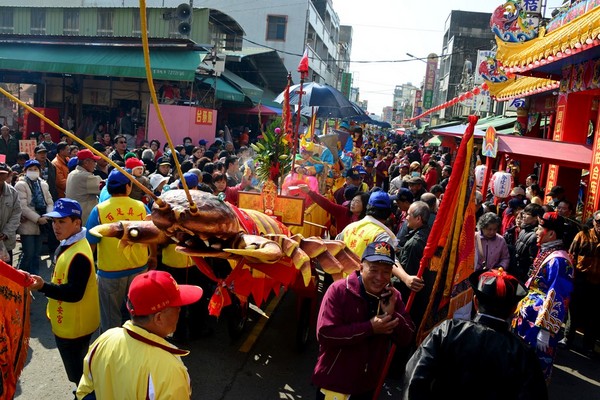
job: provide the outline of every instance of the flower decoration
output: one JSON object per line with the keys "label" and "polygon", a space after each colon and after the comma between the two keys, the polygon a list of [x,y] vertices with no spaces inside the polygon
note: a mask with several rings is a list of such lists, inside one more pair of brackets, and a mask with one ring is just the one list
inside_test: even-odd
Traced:
{"label": "flower decoration", "polygon": [[270,180],[278,185],[279,178],[289,173],[291,169],[291,151],[290,140],[280,127],[282,123],[282,118],[276,118],[259,137],[257,142],[250,145],[256,153],[254,158],[256,165],[256,174],[259,179],[264,182]]}

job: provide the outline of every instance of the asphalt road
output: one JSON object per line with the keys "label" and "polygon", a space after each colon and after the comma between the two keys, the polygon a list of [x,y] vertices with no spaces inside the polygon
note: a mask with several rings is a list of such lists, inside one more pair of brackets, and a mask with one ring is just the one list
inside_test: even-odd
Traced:
{"label": "asphalt road", "polygon": [[[302,353],[296,349],[296,330],[297,326],[296,293],[288,292],[283,294],[277,306],[263,307],[270,316],[268,319],[254,312],[250,314],[251,320],[240,338],[234,341],[229,338],[225,319],[211,321],[216,333],[212,337],[192,342],[182,347],[191,350],[190,355],[184,358],[192,383],[192,398],[205,400],[314,399],[315,390],[309,381],[316,358],[317,347],[313,328],[310,333],[309,342]],[[68,381],[52,336],[49,323],[44,314],[46,298],[38,294],[32,303],[30,351],[26,366],[20,378],[16,399],[29,400],[49,399],[72,399],[73,385]],[[587,358],[575,351],[560,350],[557,358],[552,382],[549,389],[551,400],[584,399],[589,400],[600,399],[600,361]],[[388,381],[380,399],[400,399],[400,390],[398,381]],[[49,277],[50,271],[44,268],[45,278]]]}

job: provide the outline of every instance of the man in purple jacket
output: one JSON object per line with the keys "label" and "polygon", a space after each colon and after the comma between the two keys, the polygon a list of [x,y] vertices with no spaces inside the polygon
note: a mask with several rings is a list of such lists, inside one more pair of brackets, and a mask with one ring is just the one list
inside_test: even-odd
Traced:
{"label": "man in purple jacket", "polygon": [[363,254],[360,270],[350,275],[345,279],[334,282],[325,293],[319,313],[317,325],[317,337],[319,344],[319,353],[313,376],[313,382],[317,387],[317,399],[345,398],[350,395],[352,400],[370,400],[376,387],[380,372],[385,362],[391,339],[398,347],[408,346],[415,332],[414,325],[405,309],[400,293],[390,285],[390,281],[395,260],[394,249],[386,242],[373,242],[367,246]]}

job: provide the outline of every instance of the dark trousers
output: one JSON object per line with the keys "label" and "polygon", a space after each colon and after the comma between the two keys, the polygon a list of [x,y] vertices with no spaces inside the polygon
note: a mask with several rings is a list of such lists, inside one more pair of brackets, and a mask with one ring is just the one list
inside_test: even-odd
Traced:
{"label": "dark trousers", "polygon": [[600,312],[598,306],[600,299],[600,284],[596,284],[589,282],[586,278],[585,274],[576,273],[574,281],[573,291],[571,295],[571,300],[569,306],[569,320],[565,332],[568,341],[572,343],[575,338],[576,329],[581,329],[584,331],[583,342],[584,349],[593,349],[595,344],[596,340],[600,338]]}
{"label": "dark trousers", "polygon": [[69,380],[77,385],[78,384],[83,373],[83,365],[84,359],[89,347],[92,334],[91,334],[75,339],[66,339],[55,336],[56,344],[58,349],[66,371]]}

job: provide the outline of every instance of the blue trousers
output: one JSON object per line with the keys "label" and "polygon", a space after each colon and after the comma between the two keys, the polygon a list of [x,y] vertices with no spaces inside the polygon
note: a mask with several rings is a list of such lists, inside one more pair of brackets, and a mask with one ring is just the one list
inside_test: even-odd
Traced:
{"label": "blue trousers", "polygon": [[19,265],[19,269],[29,272],[31,274],[39,275],[39,268],[42,243],[42,235],[20,235],[22,246],[22,253]]}

